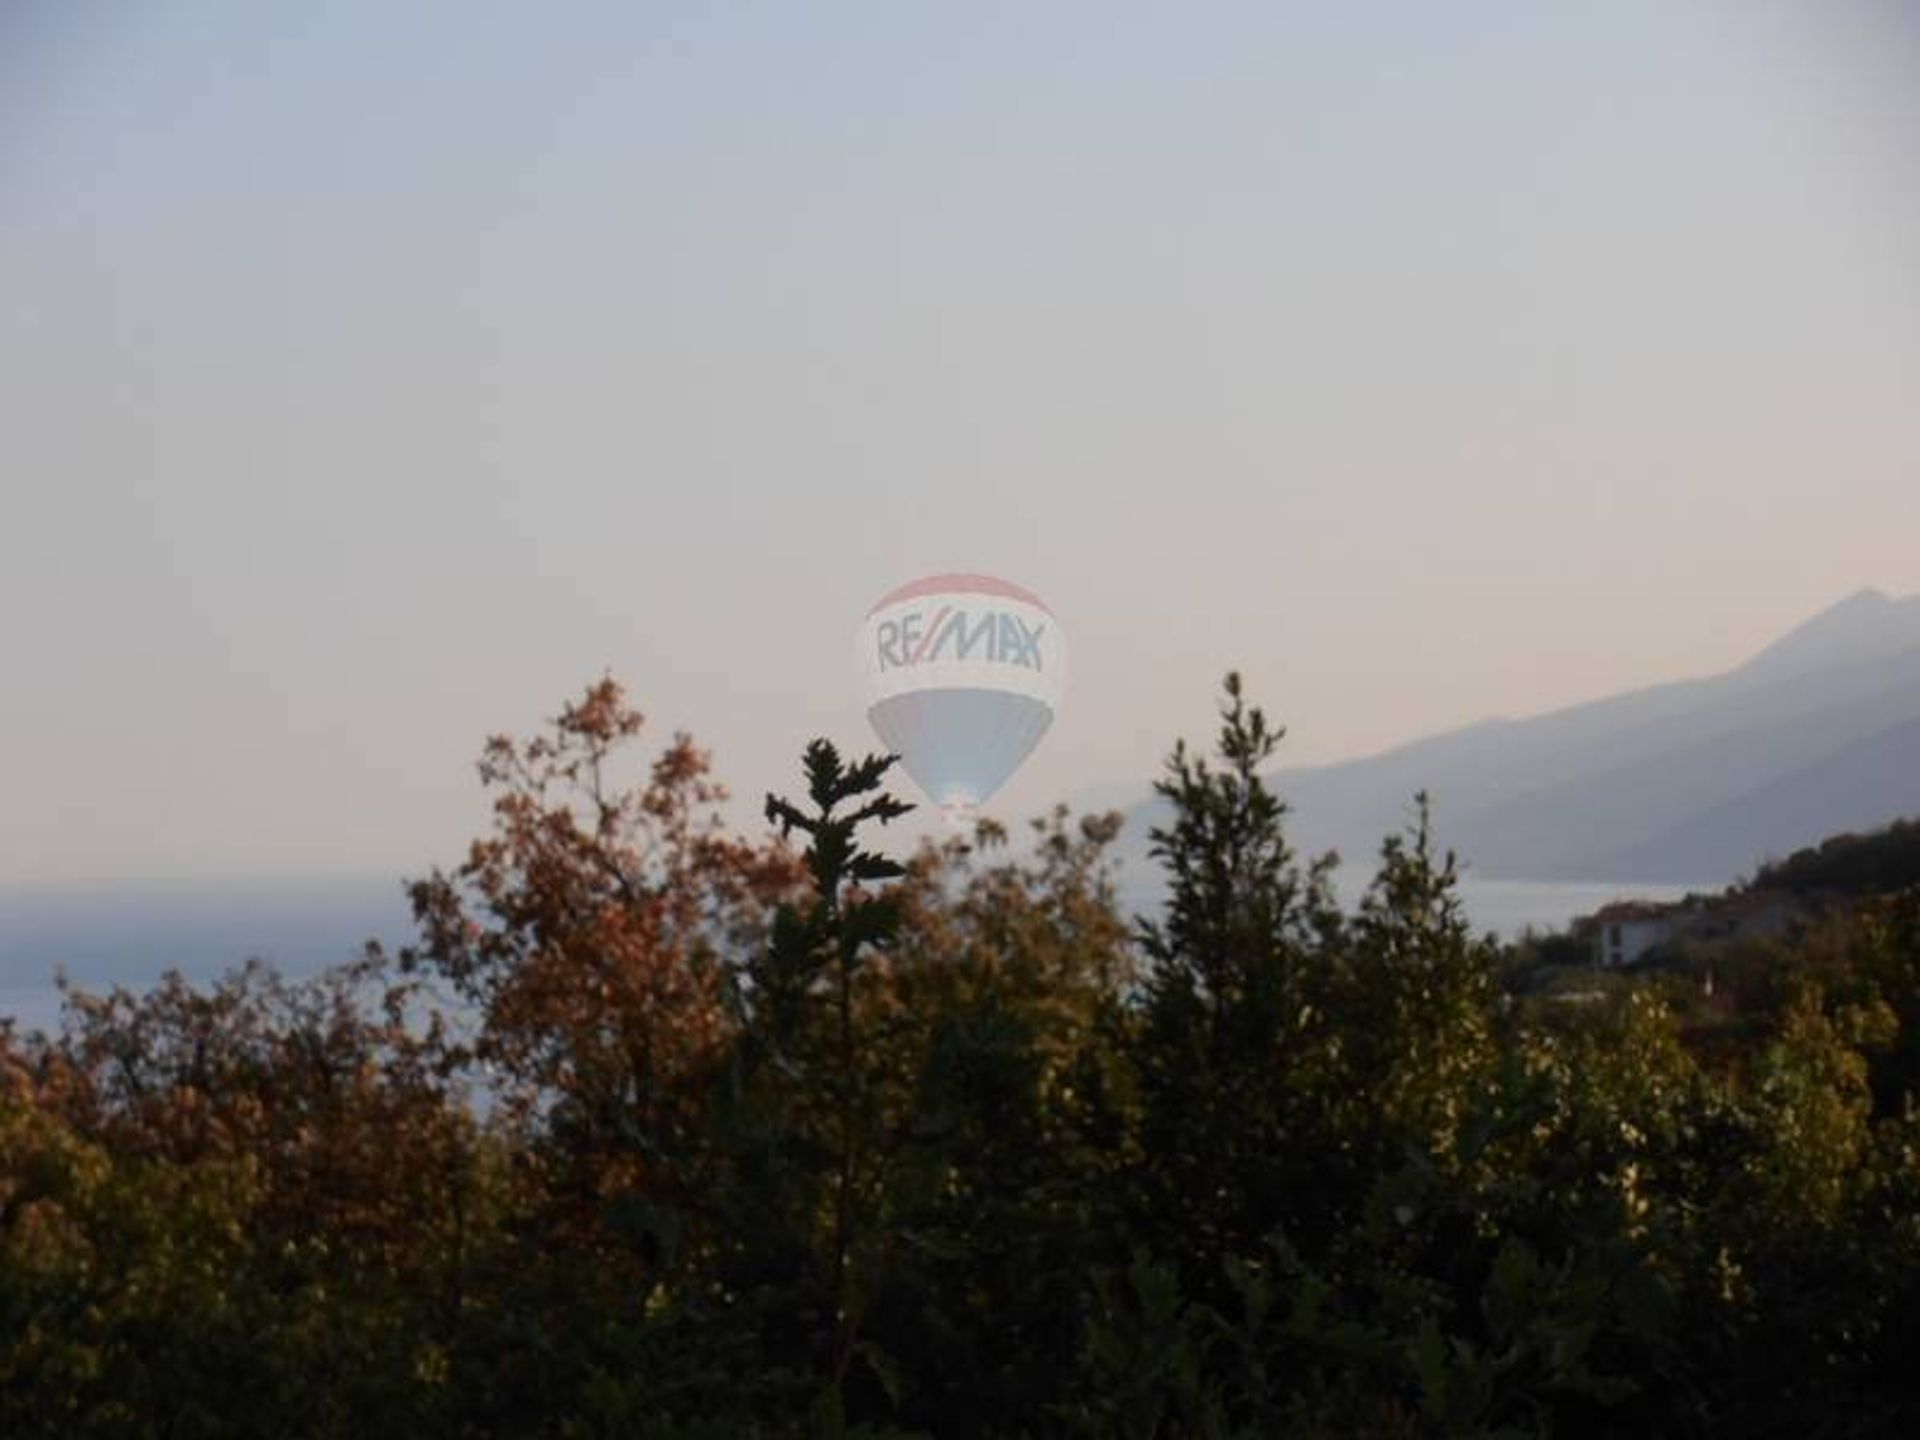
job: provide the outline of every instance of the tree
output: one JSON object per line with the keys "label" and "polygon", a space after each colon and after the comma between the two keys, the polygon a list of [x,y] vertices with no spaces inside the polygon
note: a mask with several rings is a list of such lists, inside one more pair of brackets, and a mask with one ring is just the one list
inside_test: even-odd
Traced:
{"label": "tree", "polygon": [[294,984],[253,963],[198,991],[173,974],[148,992],[68,993],[63,1033],[0,1058],[0,1297],[0,1417],[8,1433],[347,1434],[375,1425],[427,1426],[443,1419],[448,1393],[435,1369],[464,1330],[466,1276],[495,1219],[477,1127],[457,1088],[438,1072],[435,1038],[408,1018],[413,986],[391,983],[370,960]]}
{"label": "tree", "polygon": [[[501,1115],[537,1125],[558,1221],[590,1228],[634,1258],[671,1266],[676,1237],[706,1174],[700,1136],[706,1093],[730,1052],[733,1020],[726,1000],[730,968],[765,940],[772,905],[791,893],[799,875],[792,856],[776,846],[751,844],[726,833],[718,809],[727,792],[710,777],[710,758],[681,734],[653,759],[641,783],[621,784],[617,767],[645,723],[612,680],[601,680],[561,711],[546,734],[522,743],[497,735],[478,764],[482,782],[495,793],[492,834],[475,841],[463,866],[409,886],[421,942],[401,953],[406,969],[444,979],[478,1024],[459,1060],[478,1063]],[[604,1225],[610,1204],[641,1198],[657,1221],[622,1239]]]}
{"label": "tree", "polygon": [[1117,814],[1073,818],[1059,808],[1031,822],[1028,847],[1014,846],[1003,826],[983,820],[971,837],[923,847],[898,887],[903,911],[900,932],[876,962],[868,1032],[888,1055],[882,1074],[899,1143],[888,1171],[886,1198],[892,1257],[870,1313],[871,1332],[884,1338],[897,1378],[897,1422],[938,1434],[1018,1434],[1053,1404],[1082,1347],[1089,1274],[1127,1258],[1117,1235],[1137,1160],[1123,997],[1134,976],[1128,925],[1115,898],[1108,850],[1121,826]]}
{"label": "tree", "polygon": [[[856,987],[869,955],[894,939],[900,920],[899,897],[870,888],[905,874],[902,866],[861,845],[858,832],[868,822],[888,823],[912,809],[881,789],[892,756],[872,756],[848,766],[828,741],[815,740],[804,754],[810,810],[770,794],[765,811],[786,836],[797,830],[808,838],[802,862],[811,882],[810,894],[777,910],[769,942],[747,969],[749,1016],[741,1052],[745,1078],[761,1110],[756,1142],[764,1160],[748,1174],[790,1199],[779,1211],[798,1232],[786,1238],[824,1256],[826,1273],[819,1277],[827,1318],[815,1412],[830,1429],[841,1423],[847,1377],[860,1343],[865,1307],[885,1252],[873,1221],[887,1156],[886,1124],[857,1022]],[[805,1233],[813,1213],[825,1214],[829,1233],[819,1239]],[[742,1196],[750,1206],[774,1197],[764,1193]],[[823,1188],[825,1204],[816,1211],[811,1197]],[[876,1378],[886,1379],[885,1361],[874,1362]]]}
{"label": "tree", "polygon": [[1312,1141],[1307,1103],[1319,1051],[1320,950],[1336,943],[1340,927],[1327,880],[1334,856],[1302,870],[1284,836],[1285,807],[1260,774],[1282,736],[1246,701],[1238,675],[1226,677],[1217,767],[1177,745],[1155,790],[1172,809],[1170,821],[1151,832],[1151,849],[1168,876],[1164,916],[1141,924],[1141,943],[1148,962],[1135,1060],[1142,1105],[1140,1191],[1147,1202],[1146,1226],[1155,1246],[1188,1258],[1183,1280],[1197,1294],[1218,1293],[1225,1258],[1257,1254],[1275,1224],[1314,1216],[1315,1198],[1302,1193],[1302,1163]]}
{"label": "tree", "polygon": [[1495,948],[1470,932],[1458,895],[1456,858],[1434,851],[1429,797],[1415,796],[1416,817],[1407,835],[1386,837],[1379,865],[1349,929],[1333,998],[1341,1019],[1340,1090],[1354,1109],[1342,1125],[1348,1134],[1389,1150],[1412,1146],[1427,1158],[1443,1164],[1455,1160],[1465,1118],[1483,1105],[1494,1065]]}

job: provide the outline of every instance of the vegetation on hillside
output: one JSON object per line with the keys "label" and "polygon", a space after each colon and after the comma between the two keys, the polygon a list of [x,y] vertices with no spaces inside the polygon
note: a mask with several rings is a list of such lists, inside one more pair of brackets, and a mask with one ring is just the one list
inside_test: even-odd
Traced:
{"label": "vegetation on hillside", "polygon": [[728,834],[705,756],[682,736],[631,774],[641,718],[603,681],[531,741],[493,740],[481,762],[495,821],[459,867],[412,885],[418,943],[297,985],[253,966],[210,988],[71,996],[59,1036],[0,1034],[0,1433],[11,1435],[1054,1436],[1912,1434],[1920,1423],[1920,887],[1861,897],[1707,996],[1688,978],[1650,974],[1569,999],[1508,992],[1509,955],[1469,929],[1420,802],[1357,910],[1335,904],[1326,863],[1293,854],[1283,802],[1260,779],[1279,737],[1230,678],[1212,753],[1176,748],[1159,788],[1173,814],[1152,844],[1170,884],[1164,913],[1137,929],[1118,911],[1106,861],[1117,819],[1046,815],[1021,845],[994,824],[902,857],[886,853],[889,763],[809,746],[798,799],[768,801],[777,838]]}
{"label": "vegetation on hillside", "polygon": [[1865,834],[1841,834],[1759,868],[1748,887],[1757,891],[1780,891],[1813,896],[1885,894],[1920,886],[1920,819],[1908,819]]}

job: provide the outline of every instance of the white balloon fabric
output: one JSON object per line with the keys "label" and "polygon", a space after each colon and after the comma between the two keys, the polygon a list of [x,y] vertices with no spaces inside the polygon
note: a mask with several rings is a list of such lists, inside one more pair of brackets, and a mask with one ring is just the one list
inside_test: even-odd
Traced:
{"label": "white balloon fabric", "polygon": [[1064,634],[1046,605],[1031,591],[992,576],[944,573],[912,581],[889,592],[873,608],[858,632],[858,662],[866,684],[869,720],[880,739],[929,797],[952,814],[964,814],[986,801],[1031,753],[1052,723],[1065,688],[1067,651]]}

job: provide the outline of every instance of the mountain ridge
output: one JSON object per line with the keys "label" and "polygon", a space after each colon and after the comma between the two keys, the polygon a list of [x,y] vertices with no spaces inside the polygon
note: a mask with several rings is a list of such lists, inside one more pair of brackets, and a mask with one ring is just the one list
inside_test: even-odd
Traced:
{"label": "mountain ridge", "polygon": [[[1502,880],[1729,883],[1771,857],[1838,829],[1864,828],[1920,811],[1920,595],[1898,599],[1864,588],[1820,611],[1727,672],[1648,685],[1525,718],[1487,720],[1416,739],[1365,758],[1279,770],[1271,778],[1291,805],[1294,839],[1309,854],[1333,849],[1352,859],[1373,853],[1382,836],[1403,827],[1416,790],[1434,796],[1437,834],[1477,876]],[[1139,845],[1164,804],[1150,796],[1128,807],[1130,845]]]}

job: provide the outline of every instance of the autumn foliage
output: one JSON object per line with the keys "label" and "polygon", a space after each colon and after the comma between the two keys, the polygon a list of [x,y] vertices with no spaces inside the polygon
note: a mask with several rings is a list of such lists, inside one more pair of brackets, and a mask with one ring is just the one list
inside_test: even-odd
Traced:
{"label": "autumn foliage", "polygon": [[1293,854],[1283,801],[1263,780],[1280,737],[1230,679],[1214,751],[1172,754],[1151,845],[1166,891],[1149,924],[1122,913],[1110,853],[1119,818],[1065,813],[889,854],[889,762],[808,746],[795,799],[769,798],[765,835],[729,831],[706,755],[682,735],[642,762],[642,719],[604,679],[529,740],[492,739],[479,762],[493,821],[459,865],[411,884],[416,943],[298,981],[253,964],[202,990],[173,977],[145,993],[71,994],[59,1035],[0,1034],[0,1435],[1049,1436],[1911,1434],[1920,1423],[1920,1119],[1920,892],[1857,898],[1789,942],[1716,958],[1717,995],[1677,972],[1552,994],[1519,982],[1517,952],[1471,933],[1419,800],[1357,909],[1334,902],[1330,861]]}

